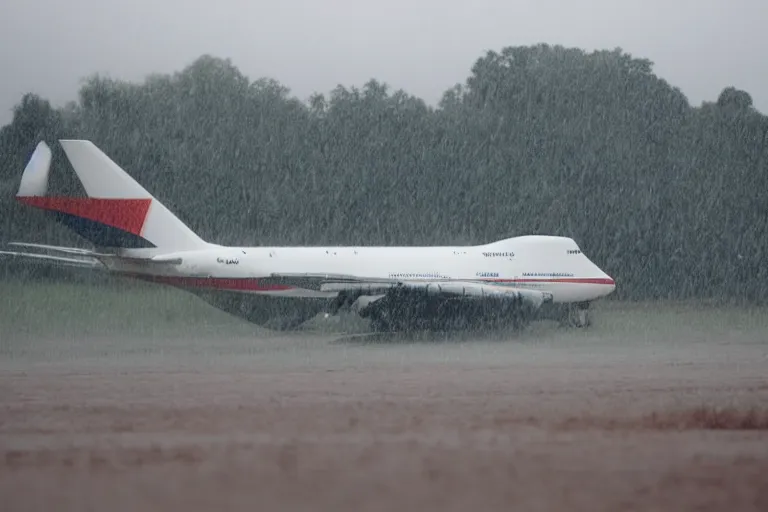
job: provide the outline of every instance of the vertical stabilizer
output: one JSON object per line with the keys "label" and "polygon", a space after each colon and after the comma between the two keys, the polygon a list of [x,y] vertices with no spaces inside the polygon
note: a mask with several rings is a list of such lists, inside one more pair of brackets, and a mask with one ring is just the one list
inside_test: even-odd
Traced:
{"label": "vertical stabilizer", "polygon": [[88,197],[69,197],[45,196],[52,152],[43,141],[39,144],[25,170],[17,198],[23,203],[53,212],[58,220],[97,246],[128,249],[153,247],[167,251],[179,251],[199,249],[208,245],[180,220],[89,140],[60,140],[61,144]]}

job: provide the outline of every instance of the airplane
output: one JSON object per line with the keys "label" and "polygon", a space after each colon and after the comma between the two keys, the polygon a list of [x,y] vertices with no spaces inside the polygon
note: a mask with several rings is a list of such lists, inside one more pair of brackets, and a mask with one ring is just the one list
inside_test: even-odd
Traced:
{"label": "airplane", "polygon": [[560,319],[571,327],[589,326],[589,304],[614,292],[616,282],[584,254],[573,239],[561,236],[525,235],[472,246],[365,246],[243,247],[218,245],[203,240],[90,140],[59,140],[86,193],[86,197],[47,196],[52,151],[44,141],[39,142],[23,172],[16,198],[22,204],[43,210],[93,245],[91,249],[16,242],[8,245],[26,249],[0,251],[5,256],[25,257],[57,264],[79,266],[188,290],[218,309],[269,329],[294,330],[313,317],[352,313],[369,320],[374,332],[522,328],[547,307],[556,308]]}

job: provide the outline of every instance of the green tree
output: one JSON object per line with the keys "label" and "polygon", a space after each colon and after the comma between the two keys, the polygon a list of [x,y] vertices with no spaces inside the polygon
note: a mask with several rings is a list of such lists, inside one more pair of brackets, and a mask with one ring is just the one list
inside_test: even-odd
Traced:
{"label": "green tree", "polygon": [[[591,52],[543,44],[490,51],[474,62],[466,81],[447,90],[437,108],[373,78],[360,87],[342,85],[301,102],[282,84],[270,78],[249,79],[227,60],[205,55],[178,72],[151,76],[139,84],[92,76],[83,83],[77,102],[56,110],[43,99],[27,94],[16,108],[13,122],[0,130],[0,208],[4,239],[72,240],[72,234],[19,207],[12,200],[23,166],[39,138],[51,143],[61,136],[90,138],[205,238],[220,243],[267,244],[445,244],[479,243],[530,232],[573,236],[591,257],[619,280],[619,298],[712,297],[754,300],[768,299],[768,198],[768,118],[755,109],[749,93],[727,86],[715,101],[693,109],[681,91],[654,74],[651,62],[616,49]],[[55,164],[55,189],[72,193],[78,190],[66,163]]]}

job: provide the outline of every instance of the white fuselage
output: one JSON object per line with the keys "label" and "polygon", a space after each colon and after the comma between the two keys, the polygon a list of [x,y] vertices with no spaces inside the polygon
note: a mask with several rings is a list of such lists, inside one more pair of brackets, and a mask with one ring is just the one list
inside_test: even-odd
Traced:
{"label": "white fuselage", "polygon": [[[478,281],[538,290],[552,294],[554,303],[591,301],[609,294],[615,289],[614,280],[587,258],[571,238],[533,235],[513,238],[479,246],[411,247],[231,247],[212,245],[205,249],[163,255],[168,258],[178,256],[183,262],[172,270],[163,270],[162,276],[195,278],[194,287],[216,282],[215,288],[225,289],[242,280],[257,282],[274,274],[312,274],[351,275],[362,278],[374,278],[436,281],[445,280]],[[336,294],[295,287],[281,288],[252,286],[239,289],[255,293],[299,297],[322,297]],[[130,272],[155,273],[145,268],[140,270],[122,262],[112,270]]]}

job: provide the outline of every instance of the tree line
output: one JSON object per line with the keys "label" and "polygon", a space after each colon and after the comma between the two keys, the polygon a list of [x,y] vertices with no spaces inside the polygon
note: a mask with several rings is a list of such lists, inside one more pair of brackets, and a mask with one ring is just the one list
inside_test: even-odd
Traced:
{"label": "tree line", "polygon": [[149,76],[140,84],[93,75],[83,83],[77,100],[59,109],[37,95],[26,94],[14,109],[13,121],[0,130],[0,227],[3,239],[64,243],[83,243],[63,228],[16,204],[13,198],[24,166],[38,140],[46,140],[54,150],[51,190],[57,193],[82,193],[56,140],[60,138],[90,138],[203,238],[220,244],[305,245],[475,244],[523,234],[553,234],[573,237],[589,257],[618,280],[617,296],[636,299],[673,298],[718,298],[757,301],[768,299],[768,118],[754,108],[749,92],[726,86],[716,100],[693,108],[682,92],[654,74],[651,61],[616,50],[591,51],[542,44],[487,52],[474,63],[465,82],[448,89],[437,106],[372,79],[359,88],[342,86],[304,101],[292,96],[286,86],[270,78],[249,79],[228,60],[204,55],[179,72]]}

